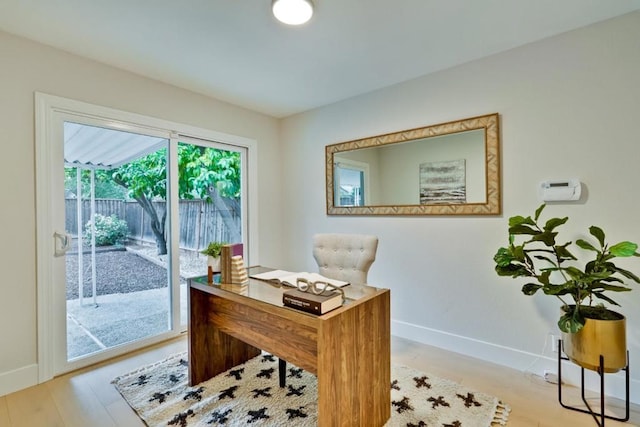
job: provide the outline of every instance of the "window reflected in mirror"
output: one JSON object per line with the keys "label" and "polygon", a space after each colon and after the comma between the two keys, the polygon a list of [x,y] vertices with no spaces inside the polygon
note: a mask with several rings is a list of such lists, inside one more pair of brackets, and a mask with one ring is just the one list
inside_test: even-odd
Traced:
{"label": "window reflected in mirror", "polygon": [[368,184],[370,173],[368,164],[343,158],[335,162],[335,187],[334,192],[336,206],[364,206],[369,203]]}

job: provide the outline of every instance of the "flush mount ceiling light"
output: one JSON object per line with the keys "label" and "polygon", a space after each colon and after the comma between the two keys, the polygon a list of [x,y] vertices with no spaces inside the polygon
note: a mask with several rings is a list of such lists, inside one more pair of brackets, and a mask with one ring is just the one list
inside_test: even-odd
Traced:
{"label": "flush mount ceiling light", "polygon": [[310,19],[313,14],[313,4],[311,0],[272,0],[272,11],[274,16],[280,21],[289,25],[300,25],[306,23]]}

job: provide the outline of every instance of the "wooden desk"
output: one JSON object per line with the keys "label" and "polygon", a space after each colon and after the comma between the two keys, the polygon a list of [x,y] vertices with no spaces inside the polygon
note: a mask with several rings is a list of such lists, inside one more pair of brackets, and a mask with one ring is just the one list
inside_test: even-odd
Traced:
{"label": "wooden desk", "polygon": [[[283,289],[268,283],[252,279],[244,289],[234,288],[224,285],[208,285],[205,277],[189,280],[189,385],[195,385],[254,357],[264,350],[316,375],[318,383],[318,426],[383,426],[390,416],[390,290],[350,285],[344,288],[348,301],[341,307],[320,317],[282,306]],[[258,272],[252,268],[250,274]]]}

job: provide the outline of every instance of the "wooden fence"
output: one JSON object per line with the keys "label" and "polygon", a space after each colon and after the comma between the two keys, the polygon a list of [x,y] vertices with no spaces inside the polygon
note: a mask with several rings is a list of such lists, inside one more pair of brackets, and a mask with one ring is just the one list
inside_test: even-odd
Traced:
{"label": "wooden fence", "polygon": [[[207,246],[210,241],[231,241],[231,233],[224,224],[219,207],[201,200],[180,200],[179,207],[180,249],[199,250]],[[111,199],[95,199],[95,213],[107,216],[115,215],[120,219],[124,219],[127,223],[130,238],[144,242],[155,243],[155,238],[150,226],[150,219],[148,215],[137,202]],[[67,232],[73,235],[77,235],[77,199],[65,199],[65,225]],[[91,210],[90,200],[82,200],[82,223],[86,224],[90,218]],[[238,231],[241,227],[240,212],[231,212],[233,224]],[[165,211],[166,205],[165,201],[153,202],[159,217]]]}

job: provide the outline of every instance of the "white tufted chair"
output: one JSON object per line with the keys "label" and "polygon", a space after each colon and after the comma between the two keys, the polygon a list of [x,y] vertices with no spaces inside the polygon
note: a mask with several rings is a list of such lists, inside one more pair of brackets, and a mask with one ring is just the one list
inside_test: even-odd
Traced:
{"label": "white tufted chair", "polygon": [[[313,255],[319,268],[319,273],[325,277],[349,282],[351,284],[362,285],[367,283],[367,275],[370,268],[375,259],[378,243],[378,238],[372,235],[342,234],[334,233],[330,234],[317,234],[313,236]],[[280,387],[285,387],[286,378],[286,361],[279,358],[279,377]]]}
{"label": "white tufted chair", "polygon": [[352,284],[362,285],[367,283],[367,274],[375,259],[378,243],[378,237],[370,235],[346,234],[330,233],[332,234],[317,234],[313,236],[313,255],[319,268],[319,273],[326,277],[346,281]]}

